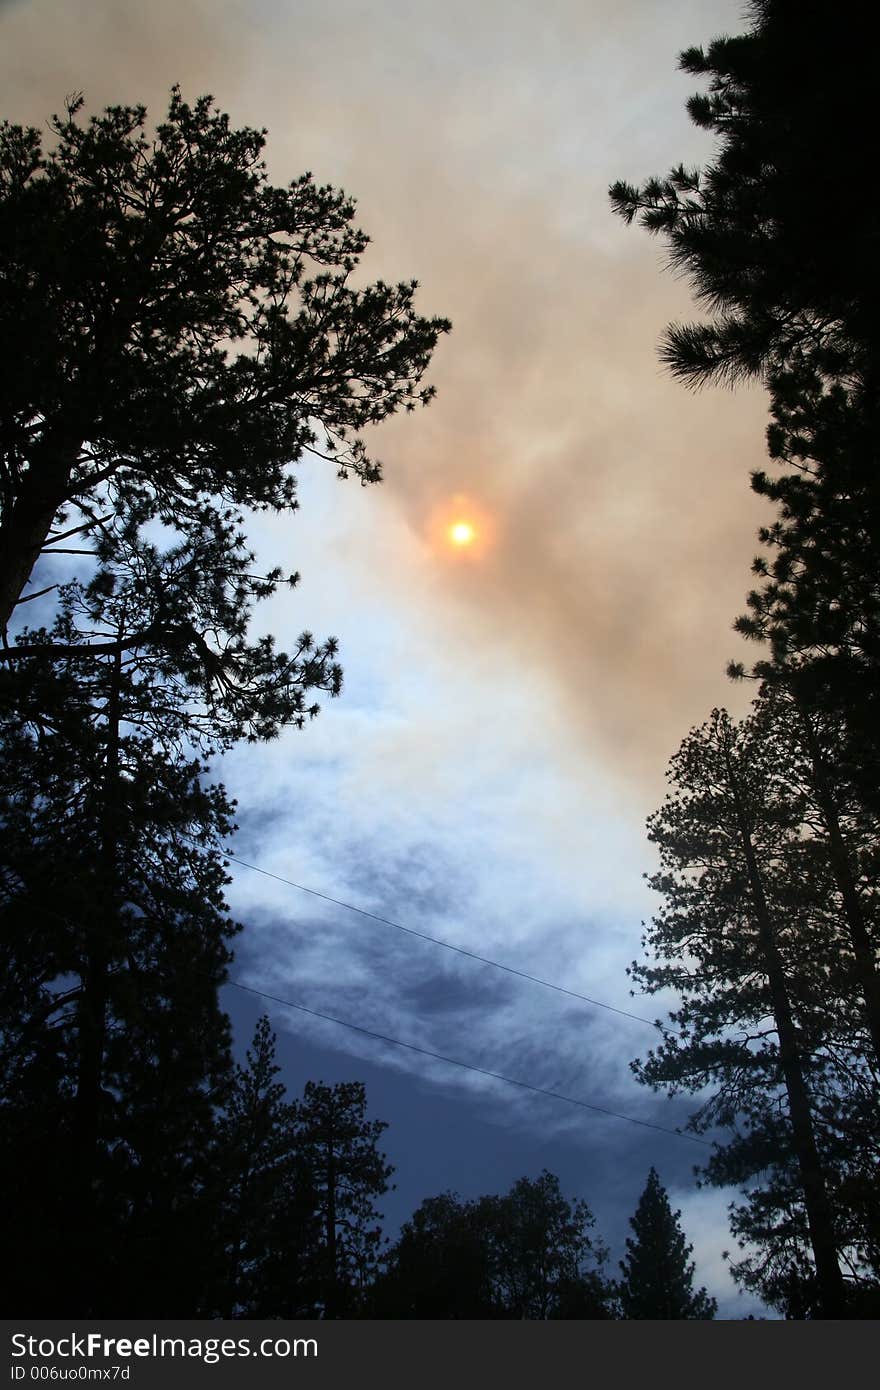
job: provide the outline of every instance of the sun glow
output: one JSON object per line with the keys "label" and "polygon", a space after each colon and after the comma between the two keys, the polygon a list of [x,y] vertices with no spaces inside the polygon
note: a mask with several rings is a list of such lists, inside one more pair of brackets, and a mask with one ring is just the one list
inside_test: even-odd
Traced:
{"label": "sun glow", "polygon": [[451,542],[458,547],[462,547],[470,545],[475,538],[475,529],[471,523],[463,520],[458,520],[449,527],[448,535]]}
{"label": "sun glow", "polygon": [[464,493],[459,493],[437,501],[425,519],[424,536],[430,553],[436,560],[452,566],[462,574],[486,560],[496,540],[497,530],[495,519],[483,500]]}

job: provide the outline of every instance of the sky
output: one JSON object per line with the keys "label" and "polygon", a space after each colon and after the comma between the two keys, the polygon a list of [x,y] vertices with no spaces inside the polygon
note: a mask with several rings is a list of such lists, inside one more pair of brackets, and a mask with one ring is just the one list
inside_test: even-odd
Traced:
{"label": "sky", "polygon": [[[745,697],[723,674],[742,648],[730,625],[743,606],[762,508],[747,478],[763,462],[766,401],[758,389],[687,391],[662,371],[655,349],[666,323],[692,314],[688,287],[664,266],[663,246],[611,215],[606,188],[707,158],[712,146],[683,111],[695,80],[675,70],[681,49],[742,28],[742,5],[724,0],[481,0],[248,0],[0,0],[0,73],[6,118],[39,125],[78,90],[89,108],[142,101],[158,116],[175,81],[188,99],[210,91],[235,123],[266,127],[269,177],[283,184],[306,170],[353,195],[370,240],[362,278],[419,281],[418,309],[453,320],[428,373],[438,396],[428,409],[383,425],[367,442],[384,464],[384,483],[365,489],[314,459],[301,464],[299,513],[249,524],[260,559],[302,572],[301,586],[262,605],[256,624],[289,645],[303,628],[340,638],[345,690],[310,726],[267,746],[234,750],[217,771],[239,803],[236,859],[413,929],[651,1020],[661,1003],[630,996],[625,967],[640,954],[641,923],[656,907],[642,876],[654,868],[643,820],[664,796],[664,766],[689,728],[721,703],[740,710]],[[229,902],[244,926],[234,972],[240,983],[463,1062],[668,1128],[684,1123],[690,1107],[640,1088],[628,1066],[656,1037],[650,1026],[500,971],[232,863]],[[296,1095],[306,1079],[365,1080],[372,1114],[389,1122],[384,1142],[398,1185],[384,1203],[390,1231],[434,1192],[495,1193],[547,1166],[591,1206],[616,1259],[650,1165],[655,1164],[695,1248],[698,1275],[731,1318],[762,1310],[735,1290],[720,1253],[731,1246],[724,1209],[734,1193],[698,1190],[691,1170],[706,1151],[688,1141],[517,1088],[230,988],[225,993],[241,1050],[261,1011],[271,1013],[288,1088]],[[443,525],[462,515],[476,521],[479,543],[457,552],[443,542]]]}

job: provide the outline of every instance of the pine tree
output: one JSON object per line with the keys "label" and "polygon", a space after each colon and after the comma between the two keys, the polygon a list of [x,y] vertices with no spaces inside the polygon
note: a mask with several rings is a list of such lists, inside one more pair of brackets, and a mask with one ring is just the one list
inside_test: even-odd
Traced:
{"label": "pine tree", "polygon": [[[674,797],[652,823],[667,870],[653,880],[671,905],[652,931],[649,943],[675,967],[643,974],[652,989],[663,979],[685,991],[684,1032],[639,1069],[644,1079],[660,1084],[721,1085],[702,1117],[748,1121],[707,1165],[712,1180],[746,1187],[746,1204],[734,1211],[734,1231],[752,1246],[734,1272],[776,1306],[810,1316],[837,1315],[876,1281],[877,1215],[866,1174],[876,1167],[880,1010],[875,893],[880,774],[880,588],[880,504],[876,474],[880,426],[880,286],[876,200],[852,197],[864,179],[857,132],[874,124],[866,11],[851,13],[826,1],[805,7],[790,0],[753,0],[748,31],[681,54],[681,68],[708,80],[709,91],[688,101],[691,119],[718,139],[705,169],[677,169],[638,188],[621,181],[610,190],[615,211],[665,240],[672,265],[690,278],[704,321],[668,329],[660,354],[675,375],[691,385],[756,377],[768,388],[772,418],[766,440],[777,472],[755,471],[752,487],[777,506],[776,518],[759,532],[762,550],[752,566],[758,580],[735,627],[765,649],[751,668],[732,662],[729,674],[763,683],[755,714],[734,736],[729,759],[700,757],[727,737],[717,724],[684,744],[672,780],[701,794]],[[773,1065],[786,1086],[783,1104],[770,1085]],[[702,966],[689,970],[688,931]],[[840,1260],[847,1270],[847,1299],[842,1299]]]}
{"label": "pine tree", "polygon": [[671,264],[686,274],[706,315],[701,323],[669,328],[661,354],[674,373],[691,384],[756,376],[769,388],[772,420],[766,442],[777,472],[754,471],[752,487],[777,505],[776,519],[760,529],[762,551],[752,566],[759,580],[736,627],[767,650],[750,674],[794,687],[813,714],[840,716],[840,751],[860,780],[861,796],[876,815],[880,807],[880,665],[880,499],[876,476],[880,429],[880,272],[880,223],[873,199],[854,196],[865,178],[857,132],[874,127],[867,9],[846,10],[826,0],[805,7],[792,0],[753,0],[747,33],[715,39],[706,50],[691,47],[679,59],[683,70],[708,80],[709,91],[687,102],[692,120],[718,138],[713,157],[703,170],[680,167],[637,188],[621,180],[610,190],[614,208],[628,223],[635,219],[667,243]]}
{"label": "pine tree", "polygon": [[[28,681],[0,687],[3,738],[0,747],[0,817],[3,851],[0,897],[6,970],[0,990],[0,1059],[3,1065],[3,1171],[8,1188],[17,1194],[9,1229],[16,1298],[67,1312],[137,1311],[156,1316],[192,1310],[200,1280],[197,1253],[205,1243],[194,1227],[217,1094],[228,1078],[228,1025],[217,1000],[236,930],[222,896],[227,877],[219,847],[232,830],[232,808],[221,788],[207,785],[205,764],[191,753],[187,704],[157,670],[148,676],[116,646],[77,665],[81,636],[76,620],[79,590],[66,592],[55,633],[66,636],[70,654],[54,651],[53,633],[33,635],[40,654]],[[52,1259],[44,1246],[60,1234],[79,1252],[76,1266]]]}
{"label": "pine tree", "polygon": [[841,1316],[846,1300],[839,1260],[840,1243],[834,1208],[834,1172],[824,1140],[819,1107],[834,1093],[838,1067],[847,1064],[828,1037],[821,965],[828,957],[826,925],[787,855],[799,852],[800,807],[792,800],[785,776],[785,750],[758,718],[736,727],[724,711],[716,711],[704,726],[691,732],[670,764],[672,788],[663,806],[649,820],[649,837],[660,847],[661,869],[650,880],[665,900],[644,941],[654,962],[633,968],[633,974],[650,992],[672,986],[683,999],[660,1046],[635,1068],[648,1084],[696,1091],[717,1088],[690,1121],[695,1128],[742,1125],[745,1131],[717,1150],[706,1171],[713,1182],[756,1180],[765,1187],[767,1168],[788,1170],[793,1163],[815,1275],[820,1316]]}
{"label": "pine tree", "polygon": [[322,1230],[321,1275],[323,1315],[330,1319],[350,1316],[358,1310],[377,1271],[383,1233],[375,1203],[388,1189],[388,1181],[394,1170],[377,1146],[387,1123],[366,1118],[366,1090],[361,1082],[339,1083],[331,1087],[319,1082],[307,1082],[301,1102],[296,1103],[294,1131],[298,1156],[310,1178]]}
{"label": "pine tree", "polygon": [[[252,605],[299,576],[256,570],[244,533],[244,510],[296,508],[295,464],[309,452],[370,483],[381,475],[360,431],[433,396],[420,382],[445,321],[415,314],[415,284],[350,284],[366,242],[345,195],[304,176],[283,190],[269,185],[261,158],[265,132],[233,129],[208,96],[189,106],[174,88],[166,121],[148,134],[143,107],[113,107],[85,123],[79,97],[51,125],[54,145],[44,153],[40,131],[0,126],[0,533],[0,816],[4,978],[0,990],[0,1172],[15,1204],[8,1228],[17,1304],[25,1311],[182,1316],[206,1305],[211,1181],[206,1165],[214,1119],[231,1083],[228,1026],[217,1000],[237,926],[228,917],[221,845],[234,827],[224,789],[208,786],[205,758],[241,739],[267,739],[317,713],[313,692],[341,689],[335,638],[318,644],[304,632],[291,654],[247,635]],[[276,1316],[298,1307],[281,1251],[306,1242],[318,1201],[298,1160],[270,1240],[247,1235],[224,1307]],[[7,637],[7,622],[20,604],[58,592],[48,625]],[[357,1250],[364,1278],[374,1241],[363,1228],[321,1290],[332,1301]],[[252,1063],[266,1071],[268,1038],[260,1038]],[[52,1243],[60,1237],[77,1261],[56,1261]],[[57,581],[70,552],[77,556],[68,584]],[[51,551],[46,584],[33,569]],[[349,1198],[328,1184],[342,1213]]]}
{"label": "pine tree", "polygon": [[[216,1000],[235,930],[222,897],[226,876],[217,841],[231,829],[230,808],[221,790],[203,786],[199,761],[174,759],[120,729],[112,710],[104,728],[83,718],[77,739],[67,707],[62,731],[36,739],[6,739],[0,764],[0,805],[5,869],[0,900],[6,968],[0,990],[0,1056],[3,1062],[1,1164],[10,1205],[5,1272],[14,1282],[5,1305],[64,1313],[163,1316],[192,1310],[200,1277],[195,1268],[203,1241],[193,1228],[217,1093],[225,1084],[229,1059],[228,1024]],[[76,1264],[55,1259],[57,1242],[78,1252]]]}
{"label": "pine tree", "polygon": [[619,1263],[623,1276],[616,1286],[623,1317],[629,1319],[712,1319],[717,1311],[717,1301],[707,1295],[705,1288],[693,1291],[694,1264],[688,1260],[692,1250],[680,1226],[680,1212],[672,1212],[666,1191],[652,1166],[634,1216],[629,1220],[635,1236],[626,1240],[626,1258]]}
{"label": "pine tree", "polygon": [[190,539],[204,528],[206,510],[294,507],[296,484],[289,467],[308,451],[369,482],[380,476],[358,431],[432,397],[419,383],[446,320],[421,318],[414,310],[414,283],[353,288],[350,281],[368,239],[353,226],[354,205],[342,192],[316,185],[308,173],[284,188],[270,186],[261,157],[266,132],[234,128],[206,95],[190,106],[174,87],[166,120],[148,133],[144,107],[112,107],[84,123],[80,97],[50,123],[55,143],[45,153],[40,130],[2,123],[0,134],[0,341],[5,345],[0,380],[0,626],[4,632],[40,553],[63,535],[97,536],[105,513],[143,523],[156,517]]}
{"label": "pine tree", "polygon": [[[802,365],[779,374],[773,383],[768,447],[776,472],[755,471],[751,486],[776,505],[777,518],[758,532],[763,547],[752,566],[758,584],[747,596],[748,612],[737,619],[736,630],[765,651],[751,666],[751,677],[786,688],[815,721],[832,720],[836,727],[836,758],[876,821],[880,805],[880,532],[880,498],[875,471],[880,425],[875,391],[856,388],[851,381],[824,383],[816,369]],[[729,674],[739,678],[746,673],[745,662],[730,665]]]}
{"label": "pine tree", "polygon": [[275,1058],[275,1036],[266,1015],[259,1020],[243,1067],[238,1066],[228,1099],[219,1117],[212,1149],[212,1181],[206,1195],[221,1249],[207,1311],[219,1311],[226,1317],[298,1317],[315,1315],[317,1255],[321,1235],[309,1172],[296,1151],[295,1107],[286,1101],[285,1087],[275,1079],[280,1070]]}
{"label": "pine tree", "polygon": [[705,50],[693,47],[680,55],[680,68],[709,81],[709,93],[696,95],[687,102],[691,119],[718,139],[712,160],[704,170],[677,167],[665,178],[651,178],[639,189],[620,180],[610,191],[614,208],[628,223],[637,217],[648,231],[665,238],[673,265],[689,276],[709,322],[670,328],[662,352],[674,371],[689,382],[759,375],[769,382],[776,372],[810,362],[827,377],[876,382],[880,293],[877,256],[880,222],[873,200],[854,196],[865,180],[858,134],[874,127],[868,9],[842,9],[830,0],[814,0],[807,8],[793,0],[756,0],[748,7],[753,23],[745,34],[716,38]]}
{"label": "pine tree", "polygon": [[284,727],[302,727],[319,709],[306,701],[316,690],[338,695],[342,678],[333,637],[318,646],[310,633],[302,633],[292,654],[278,651],[271,635],[248,642],[247,633],[254,605],[271,595],[281,571],[262,576],[251,573],[254,561],[231,522],[223,522],[219,536],[210,530],[163,551],[130,529],[108,524],[109,542],[96,546],[97,569],[87,582],[75,581],[60,587],[58,609],[50,629],[23,629],[5,650],[5,670],[0,669],[0,697],[10,716],[16,707],[33,723],[41,718],[38,700],[50,675],[66,678],[71,699],[88,698],[85,692],[117,657],[126,674],[128,719],[168,746],[198,748],[208,755],[242,740],[253,742],[274,738]]}

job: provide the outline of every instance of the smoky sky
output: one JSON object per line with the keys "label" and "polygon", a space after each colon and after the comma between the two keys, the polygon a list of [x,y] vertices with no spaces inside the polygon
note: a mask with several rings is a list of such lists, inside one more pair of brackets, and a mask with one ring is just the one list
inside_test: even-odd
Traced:
{"label": "smoky sky", "polygon": [[[267,127],[270,176],[284,182],[305,170],[352,193],[372,242],[362,268],[368,278],[419,279],[421,310],[451,317],[454,331],[438,348],[430,375],[439,395],[428,411],[385,427],[370,444],[386,465],[381,507],[365,512],[365,527],[391,509],[434,564],[434,583],[419,590],[428,622],[454,629],[460,642],[515,654],[543,679],[573,741],[626,774],[652,781],[686,729],[716,703],[742,701],[723,679],[726,660],[742,651],[730,623],[742,608],[760,510],[748,487],[748,471],[761,461],[764,404],[759,391],[689,393],[661,372],[655,348],[665,322],[691,313],[688,287],[663,270],[662,246],[612,218],[605,189],[616,176],[635,180],[708,155],[711,147],[681,109],[694,81],[675,73],[676,52],[739,20],[731,4],[446,3],[231,3],[26,0],[2,11],[5,116],[39,124],[74,91],[84,91],[90,110],[110,102],[144,102],[157,117],[175,80],[190,97],[209,89],[235,121]],[[492,522],[492,542],[473,563],[430,554],[430,520],[459,494]],[[393,535],[367,580],[392,602],[402,602]]]}

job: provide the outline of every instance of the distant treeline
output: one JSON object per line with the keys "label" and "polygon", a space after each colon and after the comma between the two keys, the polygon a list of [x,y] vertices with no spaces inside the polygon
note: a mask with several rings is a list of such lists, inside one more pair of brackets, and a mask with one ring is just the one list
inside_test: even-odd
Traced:
{"label": "distant treeline", "polygon": [[62,1136],[49,1146],[20,1131],[5,1142],[5,1189],[13,1197],[5,1224],[4,1307],[9,1315],[240,1318],[536,1319],[712,1318],[716,1303],[702,1290],[694,1291],[690,1248],[653,1169],[632,1221],[634,1234],[616,1281],[606,1268],[608,1251],[593,1231],[594,1218],[585,1202],[567,1200],[551,1172],[517,1181],[508,1194],[463,1201],[450,1192],[426,1199],[391,1244],[384,1236],[377,1207],[393,1173],[378,1145],[386,1124],[368,1118],[364,1085],[307,1083],[301,1101],[290,1102],[278,1080],[274,1036],[265,1016],[258,1023],[244,1066],[231,1068],[219,1084],[223,1102],[182,1117],[174,1148],[169,1131],[140,1136],[137,1152],[121,1139],[107,1151],[86,1211]]}

